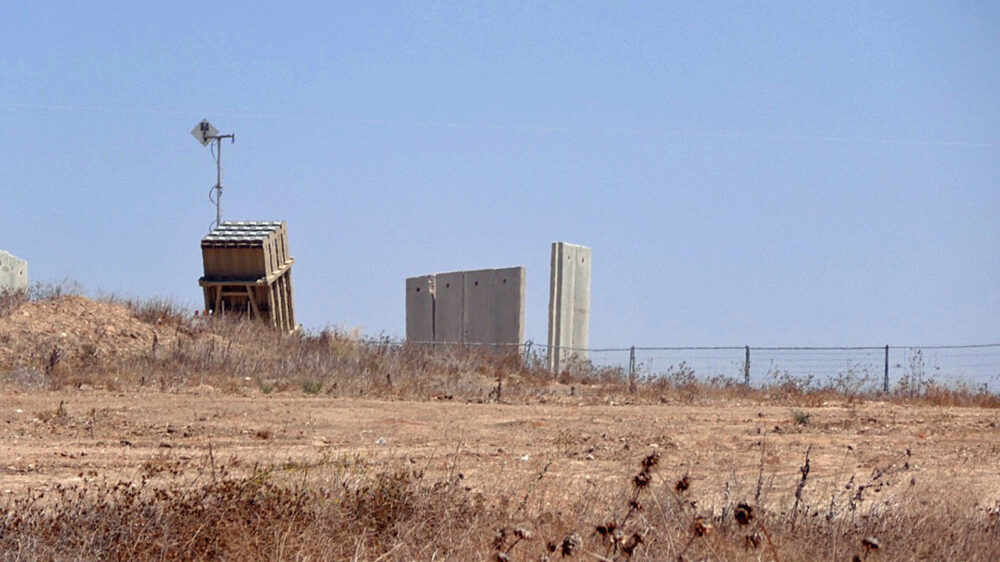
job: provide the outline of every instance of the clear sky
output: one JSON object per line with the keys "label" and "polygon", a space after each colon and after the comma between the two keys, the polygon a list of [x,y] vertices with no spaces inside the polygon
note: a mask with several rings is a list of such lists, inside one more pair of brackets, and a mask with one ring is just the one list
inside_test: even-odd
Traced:
{"label": "clear sky", "polygon": [[1000,341],[1000,8],[997,2],[557,2],[421,3],[385,2],[35,2],[0,3],[0,247],[28,260],[32,281],[74,279],[92,291],[136,296],[164,296],[199,307],[200,241],[215,213],[206,195],[214,181],[214,161],[188,133],[203,116],[237,140],[224,148],[224,219],[289,221],[298,317],[308,327],[341,326],[401,337],[404,330],[404,278],[434,272],[519,265],[527,266],[527,338],[545,342],[550,244],[557,239],[593,247],[591,345],[912,345]]}

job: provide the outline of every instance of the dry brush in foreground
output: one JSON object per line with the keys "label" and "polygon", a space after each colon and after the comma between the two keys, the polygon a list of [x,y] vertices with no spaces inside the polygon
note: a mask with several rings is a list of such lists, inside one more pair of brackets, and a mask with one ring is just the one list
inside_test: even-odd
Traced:
{"label": "dry brush in foreground", "polygon": [[799,475],[789,489],[773,489],[764,473],[747,486],[728,479],[723,490],[698,490],[698,479],[688,474],[662,474],[657,453],[643,457],[629,481],[608,489],[571,490],[559,504],[539,500],[538,484],[558,489],[560,482],[545,482],[543,470],[537,481],[523,489],[469,490],[458,471],[436,480],[413,468],[377,469],[358,456],[320,459],[311,464],[300,463],[251,469],[239,475],[210,459],[211,468],[169,487],[149,483],[158,470],[152,467],[132,481],[107,482],[95,480],[59,488],[53,493],[9,498],[0,510],[0,558],[7,560],[119,559],[128,560],[564,560],[995,560],[1000,553],[1000,515],[996,505],[981,509],[959,483],[930,489],[916,484],[907,472],[908,461],[898,459],[861,481],[853,478],[829,486],[815,482],[807,451]]}

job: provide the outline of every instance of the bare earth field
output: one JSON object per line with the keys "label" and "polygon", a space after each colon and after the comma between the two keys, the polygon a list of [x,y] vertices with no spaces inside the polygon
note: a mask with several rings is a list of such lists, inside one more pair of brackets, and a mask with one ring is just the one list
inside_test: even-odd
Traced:
{"label": "bare earth field", "polygon": [[131,479],[149,467],[166,466],[190,475],[213,462],[245,467],[306,461],[332,455],[359,455],[372,463],[411,463],[431,474],[460,471],[468,488],[490,490],[501,478],[505,484],[532,481],[546,468],[544,480],[558,482],[547,501],[558,501],[558,491],[628,480],[640,456],[659,450],[661,473],[679,476],[689,474],[694,486],[715,491],[726,479],[752,486],[761,470],[777,490],[792,490],[809,446],[813,486],[823,487],[880,471],[897,476],[885,479],[886,493],[902,493],[915,482],[954,483],[973,488],[985,505],[1000,501],[1000,413],[993,409],[922,407],[871,402],[861,405],[832,404],[821,407],[796,409],[797,423],[790,408],[734,402],[694,405],[596,405],[560,404],[512,405],[330,399],[293,393],[246,396],[219,393],[208,387],[179,393],[80,391],[7,392],[1,396],[0,488],[6,495],[29,489],[42,490],[88,478]]}
{"label": "bare earth field", "polygon": [[390,346],[340,333],[280,335],[248,322],[193,321],[165,302],[96,301],[73,295],[0,301],[0,560],[559,560],[1000,560],[1000,398],[980,391],[944,388],[931,382],[899,386],[886,395],[840,387],[815,388],[793,379],[761,389],[681,377],[633,381],[598,370],[553,375],[520,357]]}

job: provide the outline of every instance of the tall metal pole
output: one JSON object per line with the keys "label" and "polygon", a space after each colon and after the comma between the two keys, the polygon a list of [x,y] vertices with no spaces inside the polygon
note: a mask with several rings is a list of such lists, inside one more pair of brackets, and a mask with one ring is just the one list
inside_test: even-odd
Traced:
{"label": "tall metal pole", "polygon": [[216,226],[221,225],[221,195],[222,191],[221,178],[221,145],[222,147],[221,137],[215,139],[217,150],[217,168],[216,199],[217,213]]}
{"label": "tall metal pole", "polygon": [[223,139],[231,139],[231,142],[235,143],[235,134],[222,135],[206,136],[206,139],[214,140],[217,152],[216,155],[217,169],[216,196],[217,216],[215,226],[221,225],[221,195],[222,191],[221,176],[221,158],[221,148]]}
{"label": "tall metal pole", "polygon": [[883,392],[888,394],[889,390],[889,345],[885,345],[884,365],[884,369]]}
{"label": "tall metal pole", "polygon": [[628,373],[629,391],[631,393],[636,393],[636,374],[635,351],[635,346],[631,346],[630,348],[629,369]]}
{"label": "tall metal pole", "polygon": [[750,384],[750,346],[746,345],[745,348],[744,376],[744,385],[749,388]]}

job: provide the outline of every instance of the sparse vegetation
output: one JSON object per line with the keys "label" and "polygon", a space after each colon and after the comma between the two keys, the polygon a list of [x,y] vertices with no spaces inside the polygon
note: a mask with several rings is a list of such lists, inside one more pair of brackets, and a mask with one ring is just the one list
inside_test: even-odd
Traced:
{"label": "sparse vegetation", "polygon": [[570,393],[576,401],[631,403],[693,403],[736,398],[809,407],[836,400],[855,402],[874,399],[906,403],[1000,407],[1000,397],[983,389],[941,384],[924,375],[919,352],[911,361],[912,374],[902,378],[887,397],[871,385],[872,375],[854,366],[840,376],[820,383],[810,376],[798,376],[782,371],[771,371],[764,386],[748,388],[732,377],[699,378],[686,363],[669,367],[663,374],[630,380],[622,369],[599,367],[580,361],[555,378],[544,368],[544,357],[517,352],[502,354],[474,347],[395,344],[384,338],[366,340],[353,333],[335,330],[291,335],[278,334],[262,323],[187,315],[181,306],[162,299],[139,301],[107,296],[97,302],[73,295],[68,282],[42,292],[59,296],[30,301],[22,295],[10,295],[0,302],[0,317],[19,307],[32,306],[29,317],[63,315],[59,321],[40,329],[20,328],[17,340],[0,352],[0,373],[36,372],[53,388],[86,384],[104,388],[113,380],[120,389],[154,384],[164,389],[207,384],[225,391],[244,391],[238,380],[252,379],[261,393],[298,390],[311,395],[393,397],[422,399],[447,396],[453,399],[515,403],[556,400]]}
{"label": "sparse vegetation", "polygon": [[[504,501],[525,492],[498,484],[490,490],[473,491],[463,485],[461,474],[434,479],[411,467],[377,469],[351,457],[323,458],[315,462],[256,467],[241,476],[225,464],[166,486],[151,483],[171,467],[169,463],[148,463],[136,480],[111,482],[96,479],[11,499],[0,507],[0,552],[5,560],[115,559],[120,560],[272,560],[277,559],[444,560],[741,560],[752,559],[793,561],[825,559],[934,560],[993,560],[997,553],[998,513],[996,508],[970,509],[976,501],[960,489],[937,495],[908,482],[910,470],[892,466],[877,468],[865,482],[837,482],[829,506],[811,488],[822,488],[809,469],[808,452],[792,490],[757,490],[729,478],[722,498],[684,476],[664,472],[659,454],[645,455],[629,480],[601,489],[582,489],[566,497],[562,505],[529,503],[527,508]],[[876,499],[883,488],[896,490],[890,502]]]}
{"label": "sparse vegetation", "polygon": [[791,413],[792,419],[794,423],[801,426],[805,426],[809,424],[811,416],[809,413],[802,410],[794,409]]}
{"label": "sparse vegetation", "polygon": [[307,379],[302,382],[302,389],[304,393],[309,394],[318,394],[322,389],[323,385],[322,381],[315,380],[311,379]]}
{"label": "sparse vegetation", "polygon": [[[64,314],[38,330],[9,331],[1,384],[10,392],[53,396],[45,404],[21,413],[5,412],[11,437],[56,443],[61,435],[76,448],[57,452],[67,467],[81,466],[76,479],[60,481],[29,461],[10,460],[8,475],[30,474],[36,484],[0,496],[0,560],[139,559],[566,560],[994,560],[1000,535],[1000,502],[994,484],[924,471],[934,453],[912,454],[909,447],[946,430],[921,423],[907,430],[905,448],[893,440],[903,425],[886,426],[907,409],[943,405],[981,408],[959,434],[993,431],[999,398],[982,390],[941,387],[923,374],[919,356],[913,362],[915,376],[886,395],[865,389],[869,374],[858,368],[824,385],[777,371],[765,388],[747,388],[730,378],[702,379],[685,363],[669,368],[665,376],[629,379],[621,369],[594,369],[583,361],[554,379],[535,356],[493,354],[472,348],[393,345],[385,339],[366,340],[344,331],[281,335],[257,323],[191,317],[170,302],[94,301],[66,294],[35,302],[23,295],[0,302],[0,320]],[[446,426],[459,426],[461,407],[490,411],[504,442],[478,438],[468,452],[409,414],[390,412],[385,425],[350,428],[351,442],[289,405],[343,403],[330,398],[384,399],[371,408],[392,409],[405,398],[421,412],[440,404]],[[133,395],[177,396],[179,392],[198,405],[181,424],[147,421],[139,411],[108,407],[110,396],[131,404]],[[212,441],[234,447],[310,451],[285,460],[220,459]],[[99,463],[87,464],[84,453],[110,447],[129,451],[129,475],[120,468],[98,476]],[[400,446],[392,424],[416,426],[422,448]],[[710,437],[693,444],[684,428],[709,412]],[[549,409],[536,420],[510,419],[514,403]],[[980,460],[994,454],[970,443],[954,454]],[[622,404],[634,409],[635,426],[621,423]],[[88,388],[105,392],[84,406],[77,404]],[[572,429],[551,420],[562,409],[562,419],[582,418]],[[734,454],[706,467],[704,459],[721,450]],[[231,410],[246,403],[264,404],[249,414]],[[661,428],[663,411],[681,412]],[[427,452],[428,434],[440,443]],[[724,449],[705,449],[706,443],[726,444]],[[295,415],[308,419],[290,428]],[[770,443],[784,438],[781,451]]]}
{"label": "sparse vegetation", "polygon": [[6,316],[15,309],[19,307],[28,300],[28,291],[5,291],[0,291],[0,319]]}

